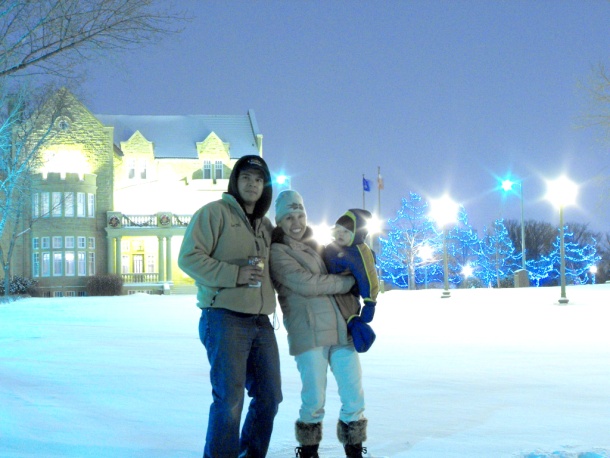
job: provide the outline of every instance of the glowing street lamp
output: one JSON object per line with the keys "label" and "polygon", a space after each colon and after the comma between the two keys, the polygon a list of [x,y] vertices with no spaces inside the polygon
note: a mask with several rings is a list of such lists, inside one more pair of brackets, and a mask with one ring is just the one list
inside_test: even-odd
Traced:
{"label": "glowing street lamp", "polygon": [[431,201],[431,207],[430,218],[436,221],[439,226],[443,228],[443,249],[444,271],[444,290],[441,297],[444,298],[449,298],[450,294],[448,280],[448,267],[447,244],[447,237],[448,233],[447,228],[447,224],[456,222],[459,208],[459,205],[452,200],[447,194],[442,197]]}
{"label": "glowing street lamp", "polygon": [[506,179],[501,183],[502,189],[506,192],[511,191],[515,185],[519,184],[519,192],[521,204],[521,241],[522,263],[522,269],[526,271],[526,257],[525,242],[524,219],[524,201],[523,192],[522,181],[516,182]]}
{"label": "glowing street lamp", "polygon": [[467,278],[472,276],[474,272],[474,268],[470,265],[464,265],[462,269],[462,274],[467,280]]}
{"label": "glowing street lamp", "polygon": [[283,174],[282,174],[275,176],[275,182],[278,188],[278,193],[284,190],[290,190],[291,188],[291,177]]}
{"label": "glowing street lamp", "polygon": [[327,245],[333,241],[332,232],[333,226],[328,225],[328,224],[324,222],[317,225],[307,223],[312,228],[314,239],[321,245]]}
{"label": "glowing street lamp", "polygon": [[597,266],[593,265],[591,265],[589,269],[589,271],[592,277],[592,284],[595,284],[596,282],[596,275],[598,271],[598,270]]}
{"label": "glowing street lamp", "polygon": [[547,194],[546,198],[555,206],[559,208],[560,242],[560,270],[561,296],[559,300],[559,304],[567,304],[569,301],[566,296],[565,258],[564,223],[564,207],[575,203],[578,190],[577,185],[566,177],[563,176],[555,180],[547,182]]}

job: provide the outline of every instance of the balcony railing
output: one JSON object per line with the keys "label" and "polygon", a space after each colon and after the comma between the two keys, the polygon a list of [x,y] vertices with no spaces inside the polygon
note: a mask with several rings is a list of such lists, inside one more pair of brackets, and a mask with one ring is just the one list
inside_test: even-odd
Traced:
{"label": "balcony railing", "polygon": [[109,227],[117,229],[122,228],[154,228],[159,227],[163,228],[180,227],[187,227],[191,220],[192,215],[181,215],[170,213],[159,213],[148,215],[128,215],[117,212],[107,212],[107,223]]}
{"label": "balcony railing", "polygon": [[121,274],[123,279],[123,283],[158,283],[159,279],[159,273],[125,273]]}

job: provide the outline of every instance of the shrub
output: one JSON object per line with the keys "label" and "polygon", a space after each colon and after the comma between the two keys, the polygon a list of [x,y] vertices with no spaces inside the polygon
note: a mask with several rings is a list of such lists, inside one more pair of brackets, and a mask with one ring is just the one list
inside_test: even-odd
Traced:
{"label": "shrub", "polygon": [[106,274],[104,275],[96,275],[90,278],[87,283],[87,296],[111,296],[122,295],[123,280],[120,275],[112,274]]}
{"label": "shrub", "polygon": [[[33,289],[37,286],[37,282],[33,279],[19,276],[13,276],[9,282],[9,295],[22,295],[31,294]],[[1,280],[0,287],[0,295],[5,295],[4,286],[4,279]]]}

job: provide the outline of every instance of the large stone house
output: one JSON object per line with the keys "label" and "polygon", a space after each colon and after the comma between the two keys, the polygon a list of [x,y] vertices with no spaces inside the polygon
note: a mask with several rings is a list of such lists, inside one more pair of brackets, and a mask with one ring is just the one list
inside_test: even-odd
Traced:
{"label": "large stone house", "polygon": [[262,155],[262,139],[252,110],[245,115],[139,116],[125,115],[94,115],[73,95],[66,92],[67,103],[55,123],[55,133],[43,149],[44,163],[32,178],[30,208],[24,209],[25,222],[30,228],[22,238],[12,261],[11,274],[34,278],[38,283],[38,294],[45,296],[85,296],[87,279],[95,274],[116,273],[123,276],[125,292],[178,292],[192,289],[192,281],[178,268],[176,259],[185,229],[193,213],[205,203],[218,199],[227,188],[229,175],[237,159],[248,154]]}

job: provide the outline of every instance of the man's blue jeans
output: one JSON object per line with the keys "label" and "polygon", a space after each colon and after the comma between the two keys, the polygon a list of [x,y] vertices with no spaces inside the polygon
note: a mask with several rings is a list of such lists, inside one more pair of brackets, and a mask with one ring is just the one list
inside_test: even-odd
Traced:
{"label": "man's blue jeans", "polygon": [[[244,314],[218,308],[207,308],[202,311],[199,326],[200,338],[206,349],[210,366],[210,378],[213,391],[213,402],[210,408],[204,458],[262,458],[266,456],[273,428],[273,422],[278,410],[278,406],[282,399],[279,354],[275,333],[268,316]],[[240,436],[239,428],[244,401],[244,390],[252,398]]]}

